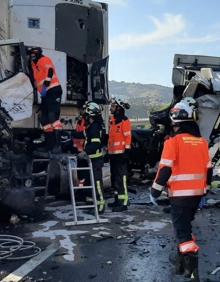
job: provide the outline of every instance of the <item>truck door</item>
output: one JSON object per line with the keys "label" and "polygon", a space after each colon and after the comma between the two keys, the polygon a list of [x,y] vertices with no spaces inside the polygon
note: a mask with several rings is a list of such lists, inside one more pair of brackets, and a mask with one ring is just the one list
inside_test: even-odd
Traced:
{"label": "truck door", "polygon": [[104,23],[103,14],[102,10],[98,9],[94,7],[90,7],[81,5],[76,5],[69,3],[61,3],[56,5],[55,24],[56,28],[55,37],[55,48],[56,50],[65,52],[69,56],[74,58],[81,62],[85,63],[90,64],[102,58],[103,58],[104,36]]}
{"label": "truck door", "polygon": [[88,26],[87,39],[86,53],[87,57],[87,62],[90,63],[94,62],[100,59],[103,59],[104,37],[104,25],[103,12],[94,7],[91,7],[89,11],[87,22]]}
{"label": "truck door", "polygon": [[98,61],[93,64],[91,70],[91,81],[92,99],[93,101],[99,104],[107,104],[109,101],[108,81],[108,61],[109,57],[105,57],[107,58]]}
{"label": "truck door", "polygon": [[81,6],[73,5],[69,3],[61,3],[56,5],[55,26],[56,24],[55,43],[55,50],[66,52],[68,56],[75,58],[83,63],[86,55],[87,28],[87,18],[88,12],[86,7]]}

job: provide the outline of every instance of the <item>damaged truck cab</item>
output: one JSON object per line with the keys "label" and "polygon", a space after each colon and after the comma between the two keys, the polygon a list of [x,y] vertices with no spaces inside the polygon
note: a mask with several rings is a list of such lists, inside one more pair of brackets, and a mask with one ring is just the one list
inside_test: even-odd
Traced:
{"label": "damaged truck cab", "polygon": [[[26,46],[41,46],[44,54],[52,58],[54,63],[63,89],[61,115],[64,126],[71,129],[71,123],[78,114],[81,107],[86,101],[91,100],[100,104],[107,104],[109,99],[107,74],[108,70],[108,10],[106,4],[94,2],[89,0],[74,1],[44,0],[31,1],[25,0],[3,0],[0,4],[0,15],[1,21],[0,38],[5,39],[16,38]],[[23,123],[21,127],[35,128],[39,127],[39,120],[36,112],[39,107],[35,106],[31,118],[27,123]],[[35,105],[40,104],[40,97],[35,92],[34,99]],[[10,58],[8,58],[14,66],[18,63],[16,57],[12,63]],[[4,57],[4,50],[1,50],[1,57]],[[23,65],[25,73],[27,72],[26,67]]]}
{"label": "damaged truck cab", "polygon": [[[63,133],[68,135],[76,118],[79,114],[83,104],[87,101],[93,101],[104,106],[104,119],[107,125],[108,119],[108,104],[109,100],[108,83],[108,4],[87,0],[37,0],[33,1],[25,0],[0,0],[0,95],[1,105],[0,114],[4,112],[5,116],[1,115],[0,158],[9,160],[10,166],[8,170],[8,176],[0,177],[9,186],[17,186],[11,183],[10,172],[11,166],[15,166],[17,180],[22,175],[24,179],[19,182],[18,186],[29,186],[31,182],[34,156],[35,149],[43,145],[38,142],[42,136],[42,132],[39,117],[40,96],[35,89],[29,61],[26,52],[28,47],[37,46],[42,48],[44,54],[49,56],[54,62],[63,92],[61,104],[61,114],[60,119],[63,125]],[[61,161],[57,159],[52,166],[50,179],[48,183],[52,186],[56,183],[58,187],[56,193],[65,192],[61,189],[68,189],[67,183],[60,183],[68,176],[63,174],[65,170]],[[20,163],[13,160],[23,159],[24,166],[22,172]]]}
{"label": "damaged truck cab", "polygon": [[218,57],[197,55],[186,55],[176,54],[174,58],[174,65],[172,77],[174,88],[174,98],[173,103],[178,102],[183,97],[192,97],[198,102],[198,118],[197,122],[199,126],[202,136],[208,140],[212,157],[212,161],[214,166],[219,163],[220,157],[219,147],[220,143],[219,136],[220,138],[220,58]]}
{"label": "damaged truck cab", "polygon": [[141,173],[148,173],[148,168],[154,168],[160,159],[164,141],[172,132],[171,122],[169,118],[169,112],[172,107],[184,97],[192,97],[198,102],[198,118],[197,122],[200,128],[201,133],[208,141],[212,158],[213,166],[219,165],[220,159],[220,75],[220,58],[218,57],[197,55],[175,54],[173,64],[172,80],[173,84],[173,99],[168,107],[162,110],[153,112],[150,113],[149,119],[151,127],[147,129],[136,129],[132,131],[132,145],[130,161],[130,170],[137,167]]}

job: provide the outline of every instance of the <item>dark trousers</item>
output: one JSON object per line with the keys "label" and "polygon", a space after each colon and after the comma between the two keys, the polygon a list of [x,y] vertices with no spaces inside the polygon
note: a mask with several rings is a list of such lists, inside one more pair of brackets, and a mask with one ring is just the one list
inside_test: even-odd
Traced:
{"label": "dark trousers", "polygon": [[48,90],[47,93],[46,97],[44,97],[42,98],[41,107],[41,123],[43,126],[54,122],[59,119],[60,113],[60,106],[61,102],[62,90],[61,86],[57,86]]}
{"label": "dark trousers", "polygon": [[[58,120],[60,115],[60,108],[61,102],[62,90],[61,86],[57,86],[48,90],[47,93],[46,97],[42,97],[41,108],[41,114],[40,121],[43,126],[48,125],[46,124],[51,124]],[[46,144],[47,150],[52,150],[57,146],[59,146],[60,142],[60,133],[57,129],[52,132],[45,132],[44,135],[45,133]]]}
{"label": "dark trousers", "polygon": [[171,213],[172,221],[176,235],[177,240],[179,245],[180,244],[192,240],[192,225],[191,223],[194,219],[195,214],[198,208],[201,197],[199,196],[194,196],[192,197],[182,197],[170,198],[171,208]]}
{"label": "dark trousers", "polygon": [[118,194],[119,196],[122,195],[126,198],[121,197],[124,203],[122,204],[127,205],[128,198],[127,185],[127,159],[124,154],[113,154],[111,155],[110,156],[110,164],[111,180],[111,184],[114,189]]}
{"label": "dark trousers", "polygon": [[104,209],[105,202],[104,198],[103,187],[103,176],[102,169],[104,164],[103,159],[104,158],[99,158],[95,159],[91,159],[92,163],[94,179],[96,191],[96,195],[98,202],[98,210],[101,211]]}

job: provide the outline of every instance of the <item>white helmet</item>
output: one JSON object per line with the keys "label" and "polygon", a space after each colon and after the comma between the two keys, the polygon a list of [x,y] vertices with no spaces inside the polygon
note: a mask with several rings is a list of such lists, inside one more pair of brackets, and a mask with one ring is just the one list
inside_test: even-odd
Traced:
{"label": "white helmet", "polygon": [[95,116],[100,115],[102,111],[102,107],[96,103],[94,102],[87,102],[85,105],[85,113],[89,115],[90,116]]}
{"label": "white helmet", "polygon": [[111,104],[116,104],[121,107],[125,110],[129,109],[130,107],[130,105],[126,102],[123,101],[119,98],[113,97],[111,100]]}
{"label": "white helmet", "polygon": [[173,123],[178,123],[186,121],[195,121],[198,119],[197,116],[197,102],[191,97],[185,97],[173,107],[170,111],[170,119],[171,119]]}

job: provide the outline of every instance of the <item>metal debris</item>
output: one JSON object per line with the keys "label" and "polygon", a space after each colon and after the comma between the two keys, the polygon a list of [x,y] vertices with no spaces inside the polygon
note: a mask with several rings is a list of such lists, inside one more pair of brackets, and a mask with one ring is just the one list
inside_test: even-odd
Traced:
{"label": "metal debris", "polygon": [[126,238],[128,237],[125,235],[119,235],[121,236],[117,236],[116,239],[119,240]]}
{"label": "metal debris", "polygon": [[15,225],[15,224],[19,223],[20,220],[18,216],[14,214],[12,216],[11,214],[10,220],[9,220],[11,224]]}

